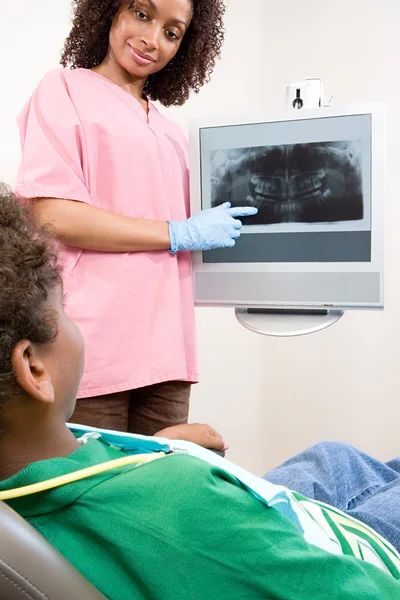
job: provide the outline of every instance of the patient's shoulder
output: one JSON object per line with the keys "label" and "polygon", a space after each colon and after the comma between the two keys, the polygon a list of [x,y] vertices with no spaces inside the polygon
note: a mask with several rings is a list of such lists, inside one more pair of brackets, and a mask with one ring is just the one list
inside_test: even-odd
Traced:
{"label": "patient's shoulder", "polygon": [[195,457],[176,453],[147,463],[121,468],[115,476],[108,479],[91,491],[96,502],[101,501],[102,506],[114,503],[122,505],[129,504],[134,510],[141,506],[146,506],[146,510],[153,510],[161,503],[181,512],[184,506],[188,512],[194,513],[201,507],[205,510],[205,505],[212,504],[216,507],[221,501],[225,502],[229,498],[237,500],[245,495],[245,503],[251,497],[236,478],[225,471]]}

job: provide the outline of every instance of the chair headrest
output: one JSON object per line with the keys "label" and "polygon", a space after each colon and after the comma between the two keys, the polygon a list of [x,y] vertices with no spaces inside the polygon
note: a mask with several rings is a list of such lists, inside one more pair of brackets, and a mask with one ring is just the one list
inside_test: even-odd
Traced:
{"label": "chair headrest", "polygon": [[4,502],[0,502],[0,598],[10,600],[69,600],[73,599],[98,600],[108,600],[97,590],[30,525]]}

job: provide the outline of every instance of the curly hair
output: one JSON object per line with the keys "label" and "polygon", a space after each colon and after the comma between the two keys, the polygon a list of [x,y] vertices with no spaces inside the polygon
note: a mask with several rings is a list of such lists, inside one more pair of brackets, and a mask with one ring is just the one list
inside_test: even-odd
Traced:
{"label": "curly hair", "polygon": [[[224,35],[223,18],[225,11],[224,0],[190,0],[194,8],[191,22],[175,57],[160,72],[150,75],[143,90],[149,99],[161,102],[164,106],[181,105],[187,100],[191,91],[197,94],[203,84],[208,82],[215,66],[216,60],[220,58]],[[60,64],[72,68],[95,68],[105,59],[108,50],[109,34],[113,19],[127,0],[73,0],[73,26],[65,42]]]}
{"label": "curly hair", "polygon": [[23,206],[7,186],[0,183],[0,359],[0,408],[6,398],[14,396],[19,388],[14,377],[12,366],[12,353],[19,340],[28,339],[35,344],[44,344],[52,342],[57,334],[57,322],[55,313],[47,308],[45,304],[50,291],[60,283],[61,279],[56,246],[51,237],[37,225],[28,206]]}

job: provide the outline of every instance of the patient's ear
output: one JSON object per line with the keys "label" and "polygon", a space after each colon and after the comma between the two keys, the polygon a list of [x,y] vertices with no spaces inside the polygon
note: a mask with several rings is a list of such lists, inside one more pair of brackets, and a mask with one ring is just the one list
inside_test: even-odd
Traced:
{"label": "patient's ear", "polygon": [[50,375],[45,365],[39,357],[37,352],[32,344],[29,340],[21,340],[15,347],[12,356],[12,366],[15,377],[20,387],[24,390],[26,394],[36,400],[51,404],[54,400],[54,390]]}

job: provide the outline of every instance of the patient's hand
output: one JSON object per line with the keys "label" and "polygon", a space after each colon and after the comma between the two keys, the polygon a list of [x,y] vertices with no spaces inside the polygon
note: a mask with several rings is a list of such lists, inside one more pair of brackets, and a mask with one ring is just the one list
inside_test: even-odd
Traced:
{"label": "patient's hand", "polygon": [[228,450],[228,445],[224,441],[220,434],[208,425],[196,423],[194,424],[183,424],[174,426],[161,430],[154,435],[171,439],[184,440],[195,443],[206,448],[216,450]]}

